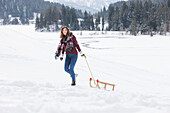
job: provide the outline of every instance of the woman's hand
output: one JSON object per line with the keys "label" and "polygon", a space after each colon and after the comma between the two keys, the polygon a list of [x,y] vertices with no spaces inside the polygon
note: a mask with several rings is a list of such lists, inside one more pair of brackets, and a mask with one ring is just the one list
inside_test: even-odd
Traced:
{"label": "woman's hand", "polygon": [[56,61],[60,55],[59,55],[56,51],[55,56]]}
{"label": "woman's hand", "polygon": [[63,59],[64,53],[63,55],[62,53],[62,56],[60,58],[61,62]]}
{"label": "woman's hand", "polygon": [[63,59],[63,57],[60,57],[61,62]]}
{"label": "woman's hand", "polygon": [[86,57],[84,53],[81,51],[80,50],[80,54],[83,58],[83,56]]}

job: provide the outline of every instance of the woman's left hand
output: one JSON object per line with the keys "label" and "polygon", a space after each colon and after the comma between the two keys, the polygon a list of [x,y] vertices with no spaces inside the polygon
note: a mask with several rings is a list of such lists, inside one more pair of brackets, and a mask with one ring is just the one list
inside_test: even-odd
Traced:
{"label": "woman's left hand", "polygon": [[62,53],[62,56],[60,58],[61,62],[63,59],[64,53],[63,55]]}
{"label": "woman's left hand", "polygon": [[83,58],[84,55],[85,58],[85,54],[81,51],[80,50],[80,54]]}
{"label": "woman's left hand", "polygon": [[61,62],[63,59],[63,57],[60,57]]}

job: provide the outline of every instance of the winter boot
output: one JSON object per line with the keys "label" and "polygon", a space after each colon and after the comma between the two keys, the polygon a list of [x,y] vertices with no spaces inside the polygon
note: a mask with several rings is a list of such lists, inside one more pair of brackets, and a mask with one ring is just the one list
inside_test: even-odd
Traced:
{"label": "winter boot", "polygon": [[70,85],[75,86],[76,84],[76,83],[72,81],[72,84]]}

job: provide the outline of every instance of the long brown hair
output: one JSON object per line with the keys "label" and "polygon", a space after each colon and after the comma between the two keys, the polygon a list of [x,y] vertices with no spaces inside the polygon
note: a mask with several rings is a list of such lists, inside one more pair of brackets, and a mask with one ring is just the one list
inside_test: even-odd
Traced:
{"label": "long brown hair", "polygon": [[61,28],[61,31],[60,38],[63,38],[64,34],[63,33],[63,29],[65,29],[66,27],[67,31],[66,37],[70,36],[70,29],[68,27],[64,26]]}

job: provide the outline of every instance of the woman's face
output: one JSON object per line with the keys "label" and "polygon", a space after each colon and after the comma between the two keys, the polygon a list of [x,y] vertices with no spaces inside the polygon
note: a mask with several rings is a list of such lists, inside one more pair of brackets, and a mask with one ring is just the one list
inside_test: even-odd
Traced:
{"label": "woman's face", "polygon": [[67,29],[65,27],[63,30],[63,33],[66,37],[67,31]]}

